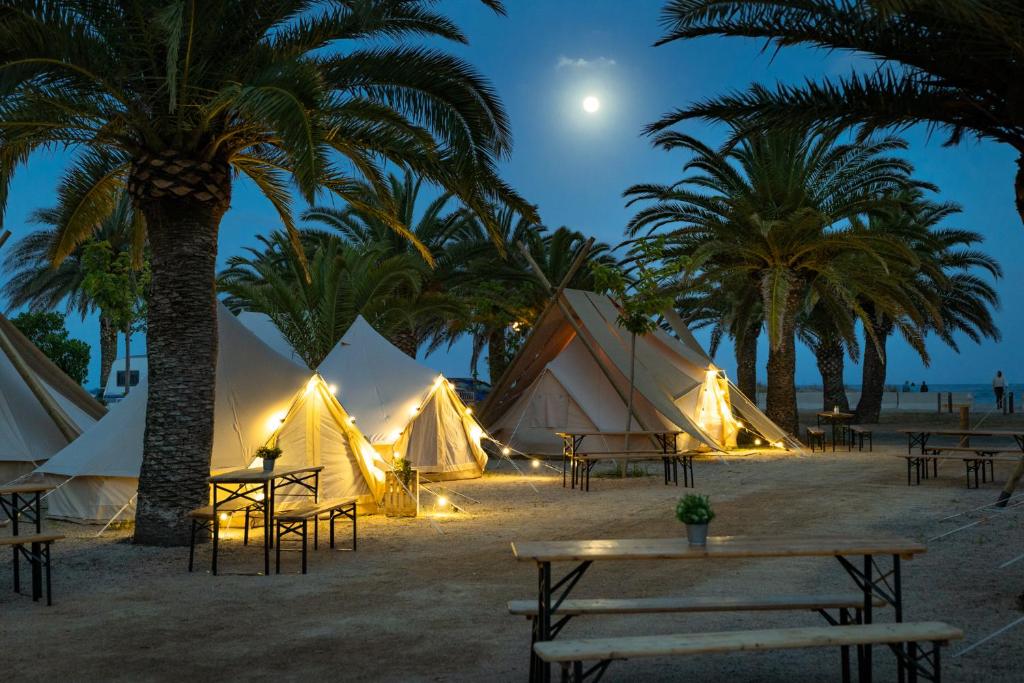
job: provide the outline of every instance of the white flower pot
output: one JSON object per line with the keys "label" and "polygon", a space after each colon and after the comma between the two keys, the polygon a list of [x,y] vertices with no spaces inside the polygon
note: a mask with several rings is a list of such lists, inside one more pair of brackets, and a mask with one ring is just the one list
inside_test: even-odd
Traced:
{"label": "white flower pot", "polygon": [[702,524],[686,524],[686,528],[689,545],[702,547],[707,545],[708,526],[707,522]]}

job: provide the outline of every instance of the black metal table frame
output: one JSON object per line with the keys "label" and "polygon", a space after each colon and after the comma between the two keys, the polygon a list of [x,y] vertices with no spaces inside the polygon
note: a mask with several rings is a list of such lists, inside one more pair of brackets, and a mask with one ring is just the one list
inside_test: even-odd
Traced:
{"label": "black metal table frame", "polygon": [[[532,622],[534,631],[531,645],[530,680],[540,683],[551,683],[551,666],[539,658],[533,651],[533,643],[553,640],[572,617],[567,615],[552,623],[552,615],[567,597],[592,564],[593,560],[584,560],[577,565],[558,581],[552,584],[551,561],[538,561],[538,615]],[[860,623],[873,623],[873,600],[878,597],[895,610],[895,623],[903,622],[903,609],[901,563],[901,556],[894,553],[890,570],[884,573],[873,555],[863,555],[860,568],[844,556],[835,557],[864,595],[863,606],[858,610]],[[918,652],[916,648],[905,649],[900,645],[891,645],[891,649],[897,658],[898,678],[901,683],[906,679],[907,667],[913,667],[911,678],[916,681],[916,674],[932,680],[939,672],[938,646],[932,653]],[[857,647],[858,676],[861,683],[869,683],[872,679],[872,645]],[[594,665],[589,671],[581,672],[582,678],[592,675],[598,680],[608,665],[608,660]],[[844,682],[849,680],[848,657],[843,668]]]}
{"label": "black metal table frame", "polygon": [[[679,464],[683,465],[684,488],[695,487],[695,479],[693,469],[693,455],[680,453],[678,447],[678,438],[682,432],[667,431],[644,435],[653,437],[662,451],[661,459],[663,463],[665,485],[673,483],[678,487],[678,474]],[[563,478],[562,486],[565,488],[568,463],[571,488],[575,489],[578,482],[581,492],[589,492],[590,473],[595,464],[602,459],[614,460],[614,457],[600,458],[578,458],[579,450],[586,435],[564,433],[562,437],[563,443],[563,456],[562,460]],[[581,466],[581,460],[586,460],[585,464]]]}
{"label": "black metal table frame", "polygon": [[333,550],[336,546],[336,521],[341,518],[345,518],[352,522],[352,551],[357,551],[357,503],[353,502],[332,509],[324,513],[318,513],[311,518],[295,521],[287,521],[277,520],[275,536],[275,573],[280,574],[281,554],[281,540],[287,536],[294,535],[300,537],[302,557],[301,574],[307,574],[307,566],[308,523],[313,522],[313,546],[315,551],[319,548],[318,533],[320,514],[328,514],[329,530],[329,547]]}
{"label": "black metal table frame", "polygon": [[[908,454],[912,453],[914,446],[920,446],[920,451],[923,456],[926,452],[928,439],[935,433],[930,431],[907,431],[908,443]],[[1013,433],[1012,437],[1020,450],[1024,453],[1024,433]],[[966,436],[968,439],[970,435],[962,435]],[[979,437],[984,435],[979,433]]]}
{"label": "black metal table frame", "polygon": [[[0,508],[7,516],[11,520],[12,536],[19,536],[19,519],[23,514],[29,523],[34,523],[37,535],[42,533],[41,495],[42,491],[31,492],[29,496],[25,496],[23,492],[12,491],[9,501],[7,495],[0,496]],[[22,553],[17,546],[13,546],[12,566],[15,592],[19,592],[20,584],[20,561]],[[35,600],[35,570],[33,576],[33,587]],[[46,554],[48,563],[49,546],[47,545]],[[27,557],[28,551],[24,551]],[[37,566],[33,563],[33,567]]]}
{"label": "black metal table frame", "polygon": [[[831,423],[832,441],[832,452],[836,452],[836,445],[837,427],[842,427],[844,434],[848,431],[848,426],[846,422],[852,423],[856,416],[844,414],[824,413],[828,415],[836,415],[832,417],[823,418]],[[821,412],[816,415],[817,426],[820,427],[823,416]],[[852,445],[844,435],[844,444],[848,445],[848,450],[852,450]]]}
{"label": "black metal table frame", "polygon": [[[270,576],[270,549],[273,544],[273,520],[275,509],[275,494],[278,489],[293,485],[297,485],[309,491],[315,502],[318,501],[320,467],[314,471],[302,471],[295,473],[278,475],[261,482],[254,483],[210,482],[213,489],[213,541],[211,565],[211,573],[217,576],[219,537],[219,506],[237,500],[244,500],[256,506],[264,505],[263,523],[264,539],[264,575]],[[224,499],[218,500],[218,491],[227,494]],[[262,493],[262,499],[256,497],[257,493]],[[313,483],[308,483],[311,478]]]}

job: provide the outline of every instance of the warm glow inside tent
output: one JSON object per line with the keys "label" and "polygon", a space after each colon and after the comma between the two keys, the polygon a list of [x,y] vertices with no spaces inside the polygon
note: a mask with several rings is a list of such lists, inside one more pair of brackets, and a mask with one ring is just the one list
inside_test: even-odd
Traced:
{"label": "warm glow inside tent", "polygon": [[0,315],[0,485],[31,472],[34,468],[64,447],[103,416],[107,410],[73,380],[65,374],[7,320]]}
{"label": "warm glow inside tent", "polygon": [[[481,418],[496,438],[523,452],[534,454],[560,454],[562,444],[555,431],[625,431],[629,422],[631,431],[677,430],[686,433],[679,443],[680,448],[725,450],[736,446],[739,429],[748,430],[764,444],[790,444],[784,432],[729,383],[677,317],[667,316],[679,338],[675,338],[660,330],[637,338],[632,416],[628,409],[631,334],[617,324],[618,309],[608,296],[577,290],[564,290],[564,301],[569,315],[557,305],[548,306],[504,376],[495,385],[481,409]],[[604,437],[592,447],[620,451],[626,446],[619,437]],[[652,446],[641,438],[630,440],[630,449],[648,449]]]}
{"label": "warm glow inside tent", "polygon": [[[287,360],[264,344],[223,307],[218,308],[219,351],[216,377],[215,424],[211,471],[218,471],[252,466],[256,449],[276,439],[283,450],[281,465],[324,465],[321,481],[321,494],[326,497],[359,495],[368,507],[379,501],[383,491],[383,464],[321,380],[304,367]],[[106,417],[37,470],[59,487],[47,497],[51,516],[73,520],[106,522],[113,518],[132,519],[142,457],[147,388],[141,384]]]}
{"label": "warm glow inside tent", "polygon": [[388,458],[395,454],[405,458],[422,474],[432,479],[480,477],[488,459],[480,445],[483,432],[470,411],[447,381],[435,371],[409,357],[374,330],[360,315],[320,365],[318,371],[327,383],[336,388],[340,400],[356,419],[361,432]]}

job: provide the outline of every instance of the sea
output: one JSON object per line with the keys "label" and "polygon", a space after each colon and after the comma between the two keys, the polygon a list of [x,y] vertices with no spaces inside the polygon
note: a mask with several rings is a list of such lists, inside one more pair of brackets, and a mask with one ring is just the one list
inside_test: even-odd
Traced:
{"label": "sea", "polygon": [[[974,405],[985,406],[995,406],[995,396],[991,384],[968,384],[964,383],[936,384],[928,383],[929,392],[951,392],[959,394],[968,393],[973,394]],[[1006,393],[1013,392],[1015,395],[1015,401],[1019,406],[1024,398],[1024,385],[1007,384]],[[821,390],[821,385],[800,385],[797,390]],[[898,391],[902,390],[902,385],[886,384],[886,391]],[[860,391],[861,385],[855,384],[846,384],[847,391]],[[920,391],[919,384],[915,384],[912,390],[913,394]]]}

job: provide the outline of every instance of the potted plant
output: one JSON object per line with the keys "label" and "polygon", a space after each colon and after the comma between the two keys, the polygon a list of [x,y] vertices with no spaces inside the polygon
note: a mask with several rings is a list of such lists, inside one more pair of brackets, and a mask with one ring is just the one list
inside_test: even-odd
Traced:
{"label": "potted plant", "polygon": [[273,446],[263,446],[257,449],[255,456],[261,458],[264,473],[273,471],[275,462],[282,454],[282,450],[275,445]]}
{"label": "potted plant", "polygon": [[686,525],[688,541],[691,546],[705,546],[707,541],[708,525],[715,515],[711,507],[708,495],[688,494],[680,499],[677,505],[676,512],[677,518]]}
{"label": "potted plant", "polygon": [[384,504],[385,515],[389,517],[414,517],[418,515],[419,503],[419,474],[408,460],[395,453],[392,465],[392,470],[386,473]]}

